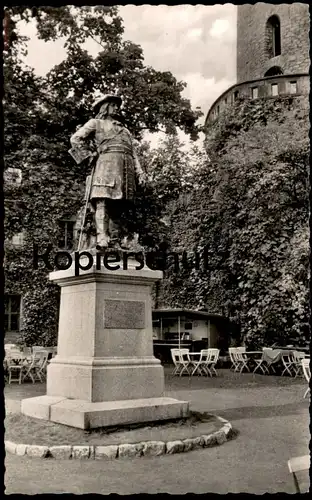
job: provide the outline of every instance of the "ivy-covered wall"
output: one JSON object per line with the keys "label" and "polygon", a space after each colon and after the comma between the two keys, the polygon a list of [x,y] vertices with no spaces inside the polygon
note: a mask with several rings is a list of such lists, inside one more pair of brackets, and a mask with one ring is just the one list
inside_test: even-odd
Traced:
{"label": "ivy-covered wall", "polygon": [[308,98],[300,97],[277,98],[239,101],[210,125],[206,132],[205,146],[211,162],[201,172],[201,179],[189,197],[181,197],[181,204],[175,203],[170,212],[170,242],[172,250],[179,251],[197,249],[202,255],[206,247],[206,265],[202,257],[199,271],[194,268],[194,262],[187,271],[176,273],[172,269],[168,271],[161,288],[159,301],[173,307],[206,308],[211,312],[226,313],[240,328],[242,340],[256,348],[264,345],[281,344],[306,344],[310,336],[309,327],[310,310],[309,305],[309,119]]}
{"label": "ivy-covered wall", "polygon": [[[18,294],[22,296],[21,340],[30,345],[40,343],[47,345],[53,345],[56,341],[58,316],[59,288],[48,281],[48,269],[40,258],[38,270],[34,268],[34,245],[38,245],[38,253],[44,253],[49,245],[52,245],[52,250],[57,251],[62,229],[59,225],[59,221],[67,216],[75,215],[82,201],[84,186],[84,180],[80,171],[73,171],[73,165],[70,170],[62,168],[51,160],[43,162],[37,157],[33,158],[29,157],[27,164],[23,165],[22,172],[22,183],[18,186],[9,183],[5,183],[5,256],[5,294]],[[11,239],[14,235],[23,232],[23,240],[21,245],[16,246],[11,243]]]}

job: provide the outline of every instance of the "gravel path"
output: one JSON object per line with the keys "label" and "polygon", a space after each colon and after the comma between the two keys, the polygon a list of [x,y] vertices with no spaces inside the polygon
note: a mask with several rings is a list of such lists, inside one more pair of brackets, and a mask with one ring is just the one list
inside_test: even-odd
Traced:
{"label": "gravel path", "polygon": [[[189,492],[198,493],[232,493],[244,492],[257,494],[281,492],[294,493],[293,480],[287,469],[287,460],[291,457],[307,454],[310,439],[309,426],[309,399],[303,400],[306,385],[304,381],[275,377],[241,375],[240,382],[228,370],[220,371],[219,379],[189,379],[167,378],[166,385],[168,396],[189,399],[192,409],[209,411],[230,420],[239,433],[237,438],[219,447],[193,451],[188,453],[149,458],[145,457],[130,460],[98,461],[78,461],[45,460],[7,455],[5,481],[7,494],[69,493],[80,494],[90,493],[109,494],[161,493],[182,494]],[[21,388],[16,389],[10,388],[10,397],[15,390],[15,400],[18,401],[17,392],[26,390]],[[307,488],[308,473],[302,473],[303,486]]]}

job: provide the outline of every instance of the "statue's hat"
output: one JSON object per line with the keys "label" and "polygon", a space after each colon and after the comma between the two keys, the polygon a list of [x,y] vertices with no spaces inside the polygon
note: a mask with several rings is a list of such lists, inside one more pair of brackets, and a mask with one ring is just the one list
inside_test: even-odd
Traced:
{"label": "statue's hat", "polygon": [[92,107],[95,112],[96,112],[99,110],[100,106],[106,102],[110,102],[111,101],[116,102],[119,106],[120,107],[122,103],[122,98],[119,96],[111,94],[105,94],[98,98],[94,103]]}

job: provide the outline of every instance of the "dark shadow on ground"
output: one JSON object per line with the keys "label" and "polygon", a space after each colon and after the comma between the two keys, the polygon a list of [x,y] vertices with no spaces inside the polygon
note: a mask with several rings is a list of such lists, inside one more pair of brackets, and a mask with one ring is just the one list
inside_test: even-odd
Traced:
{"label": "dark shadow on ground", "polygon": [[301,377],[296,378],[287,376],[267,375],[248,373],[235,373],[228,369],[223,369],[217,370],[218,375],[213,377],[195,376],[182,375],[181,377],[172,375],[172,368],[169,366],[165,366],[165,385],[166,391],[171,391],[195,389],[216,389],[220,388],[229,389],[246,388],[267,387],[283,387],[291,385],[299,385],[304,386],[305,380]]}
{"label": "dark shadow on ground", "polygon": [[306,399],[302,403],[298,404],[297,402],[283,405],[271,406],[256,406],[235,408],[231,408],[224,410],[218,410],[218,416],[222,417],[232,422],[232,421],[244,419],[254,419],[276,417],[280,417],[292,415],[300,415],[306,409],[307,411],[309,407],[309,403]]}
{"label": "dark shadow on ground", "polygon": [[19,401],[25,398],[30,397],[34,397],[44,395],[46,394],[46,383],[38,383],[40,382],[34,384],[30,383],[25,383],[21,384],[15,383],[11,383],[10,385],[6,385],[4,389],[4,394],[5,398],[10,398],[8,399]]}

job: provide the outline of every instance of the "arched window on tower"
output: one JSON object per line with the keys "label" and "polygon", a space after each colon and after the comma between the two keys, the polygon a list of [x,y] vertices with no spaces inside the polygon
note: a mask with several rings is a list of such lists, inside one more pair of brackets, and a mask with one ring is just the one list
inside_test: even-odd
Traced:
{"label": "arched window on tower", "polygon": [[281,30],[280,21],[277,15],[273,15],[267,20],[266,29],[266,33],[267,51],[270,58],[277,56],[281,54]]}
{"label": "arched window on tower", "polygon": [[283,74],[283,70],[279,67],[278,66],[274,66],[265,72],[264,77],[274,76],[281,75]]}

